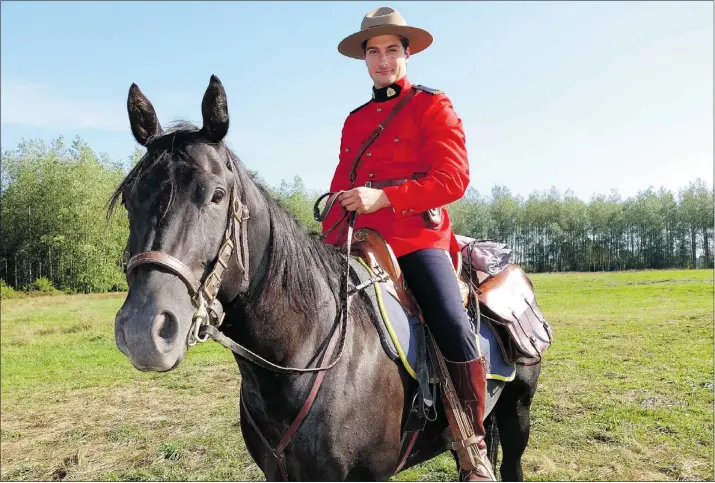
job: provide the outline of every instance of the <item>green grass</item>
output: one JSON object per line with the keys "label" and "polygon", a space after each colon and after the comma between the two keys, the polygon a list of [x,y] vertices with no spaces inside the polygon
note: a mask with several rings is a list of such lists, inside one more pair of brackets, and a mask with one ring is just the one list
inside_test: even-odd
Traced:
{"label": "green grass", "polygon": [[[554,328],[555,344],[547,351],[538,393],[533,404],[531,439],[523,460],[526,480],[578,481],[679,480],[713,481],[713,270],[616,273],[531,274],[540,306]],[[240,377],[231,353],[214,343],[193,347],[186,361],[173,373],[149,374],[135,371],[113,343],[113,320],[125,294],[39,297],[2,300],[1,345],[1,479],[8,480],[260,480],[264,478],[245,450],[238,425],[238,392]],[[422,481],[452,481],[457,477],[453,460],[447,454],[396,475],[395,480]]]}

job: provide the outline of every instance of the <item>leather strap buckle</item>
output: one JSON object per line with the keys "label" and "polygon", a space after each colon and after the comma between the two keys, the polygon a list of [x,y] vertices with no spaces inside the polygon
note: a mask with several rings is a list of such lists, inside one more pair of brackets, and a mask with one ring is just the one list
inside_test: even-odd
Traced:
{"label": "leather strap buckle", "polygon": [[[207,303],[213,302],[218,292],[219,286],[221,282],[221,278],[214,269],[206,278],[204,282],[202,291],[206,298]],[[216,286],[211,286],[212,279],[216,279]]]}
{"label": "leather strap buckle", "polygon": [[366,187],[370,188],[372,187],[372,183],[371,181],[367,181],[364,185]]}
{"label": "leather strap buckle", "polygon": [[469,437],[461,441],[456,441],[451,444],[452,449],[456,451],[458,450],[465,449],[470,446],[477,444],[478,442],[476,435],[473,434]]}

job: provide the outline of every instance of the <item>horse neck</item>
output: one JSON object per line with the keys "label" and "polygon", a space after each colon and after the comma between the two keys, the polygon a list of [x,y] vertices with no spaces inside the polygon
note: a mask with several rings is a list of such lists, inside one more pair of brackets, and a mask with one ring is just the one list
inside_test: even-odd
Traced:
{"label": "horse neck", "polygon": [[328,248],[310,237],[293,219],[250,180],[242,180],[244,200],[251,212],[248,234],[249,288],[227,311],[228,329],[238,342],[276,364],[294,367],[305,367],[316,364],[316,359],[335,325],[340,302],[334,294],[338,266],[330,265],[329,259],[339,265],[339,257]]}

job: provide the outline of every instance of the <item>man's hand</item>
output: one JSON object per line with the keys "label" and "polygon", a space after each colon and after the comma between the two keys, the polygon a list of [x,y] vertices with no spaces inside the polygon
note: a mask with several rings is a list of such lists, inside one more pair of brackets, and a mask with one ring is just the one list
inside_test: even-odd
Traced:
{"label": "man's hand", "polygon": [[391,206],[390,202],[383,190],[365,187],[357,187],[342,193],[339,198],[342,206],[349,211],[355,211],[359,214],[367,214],[372,213],[380,209]]}

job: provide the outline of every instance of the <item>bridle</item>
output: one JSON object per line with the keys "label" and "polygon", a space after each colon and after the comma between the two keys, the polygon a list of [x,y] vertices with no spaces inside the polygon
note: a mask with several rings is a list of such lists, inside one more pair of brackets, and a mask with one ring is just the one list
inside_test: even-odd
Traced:
{"label": "bridle", "polygon": [[225,314],[220,302],[217,297],[224,273],[235,250],[238,267],[243,273],[243,280],[247,282],[249,274],[249,260],[247,238],[247,222],[250,216],[248,207],[236,195],[236,188],[234,184],[228,215],[228,220],[222,243],[211,271],[202,281],[197,280],[191,269],[178,259],[166,253],[159,251],[147,251],[136,254],[127,262],[126,273],[127,279],[130,284],[133,271],[136,267],[147,264],[159,265],[170,270],[182,280],[188,289],[192,302],[196,309],[192,318],[192,325],[189,335],[188,345],[192,346],[199,342],[207,341],[208,334],[200,335],[200,329],[205,326],[219,327],[223,321]]}
{"label": "bridle", "polygon": [[[339,313],[342,317],[342,336],[340,352],[333,362],[326,366],[301,369],[297,368],[280,366],[272,363],[232,340],[218,330],[225,317],[222,305],[217,297],[225,271],[234,252],[238,266],[243,274],[243,282],[249,282],[249,257],[247,237],[247,223],[250,218],[250,211],[247,205],[237,196],[238,186],[234,183],[224,236],[211,272],[201,280],[197,279],[190,268],[178,259],[164,252],[158,251],[145,251],[132,256],[127,263],[126,272],[127,280],[130,284],[133,272],[139,265],[152,264],[169,269],[183,281],[189,292],[195,311],[192,317],[192,325],[188,336],[187,345],[192,346],[199,342],[205,342],[209,337],[238,355],[266,369],[281,373],[304,373],[325,371],[331,368],[339,361],[343,352],[347,327],[347,311],[344,306]],[[333,331],[331,342],[337,339],[338,331]]]}

